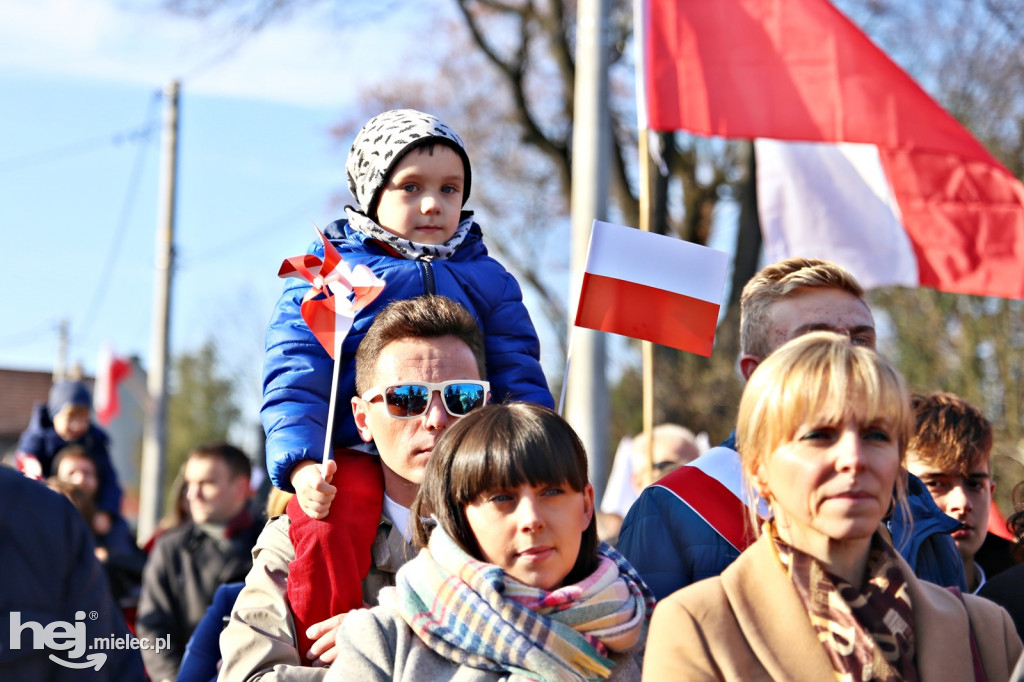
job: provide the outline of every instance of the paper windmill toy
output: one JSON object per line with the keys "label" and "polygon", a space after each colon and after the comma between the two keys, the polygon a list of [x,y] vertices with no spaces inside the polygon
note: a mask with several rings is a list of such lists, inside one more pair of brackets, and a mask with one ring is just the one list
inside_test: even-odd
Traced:
{"label": "paper windmill toy", "polygon": [[331,393],[326,429],[324,453],[324,467],[329,456],[331,435],[336,403],[341,349],[345,337],[351,328],[356,313],[371,303],[383,290],[385,283],[366,266],[361,264],[350,269],[337,250],[318,228],[314,226],[324,248],[323,258],[313,254],[285,258],[277,275],[283,278],[294,277],[303,279],[311,285],[300,306],[301,315],[313,334],[334,361]]}

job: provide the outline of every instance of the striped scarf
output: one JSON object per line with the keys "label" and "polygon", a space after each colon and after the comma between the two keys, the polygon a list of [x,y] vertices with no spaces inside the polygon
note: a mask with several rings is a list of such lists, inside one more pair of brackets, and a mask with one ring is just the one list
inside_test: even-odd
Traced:
{"label": "striped scarf", "polygon": [[432,532],[428,546],[398,572],[393,604],[409,627],[436,653],[454,662],[476,668],[507,672],[535,680],[574,681],[607,679],[612,670],[608,652],[623,652],[644,640],[655,597],[628,562],[608,544],[600,543],[598,569],[582,582],[548,591],[528,586],[509,577],[500,567],[471,558],[438,525]]}

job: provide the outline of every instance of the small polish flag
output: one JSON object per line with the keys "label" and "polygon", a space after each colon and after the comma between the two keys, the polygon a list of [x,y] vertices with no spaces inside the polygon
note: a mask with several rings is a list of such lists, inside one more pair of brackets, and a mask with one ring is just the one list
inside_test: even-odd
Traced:
{"label": "small polish flag", "polygon": [[649,341],[705,356],[711,355],[728,264],[726,253],[679,239],[594,220],[575,325]]}
{"label": "small polish flag", "polygon": [[132,368],[129,361],[114,354],[109,345],[104,344],[101,349],[94,388],[94,408],[97,420],[102,425],[107,426],[120,412],[120,405],[118,389],[119,385],[131,374]]}

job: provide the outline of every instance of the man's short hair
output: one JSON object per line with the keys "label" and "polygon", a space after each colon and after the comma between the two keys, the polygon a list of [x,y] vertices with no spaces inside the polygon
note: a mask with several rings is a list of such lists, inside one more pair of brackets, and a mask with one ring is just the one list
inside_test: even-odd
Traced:
{"label": "man's short hair", "polygon": [[841,267],[831,262],[822,260],[794,257],[764,267],[743,287],[740,303],[740,341],[741,353],[765,359],[773,349],[770,342],[771,324],[769,309],[772,304],[802,288],[832,288],[847,292],[862,299],[865,291],[852,275]]}
{"label": "man's short hair", "polygon": [[477,322],[465,307],[447,297],[427,294],[413,298],[393,301],[378,313],[359,345],[355,356],[356,368],[356,390],[361,395],[372,388],[378,360],[383,349],[392,342],[410,338],[425,339],[452,336],[462,340],[471,350],[475,358],[481,378],[486,378],[485,344],[483,334]]}
{"label": "man's short hair", "polygon": [[993,444],[993,431],[991,423],[980,410],[955,394],[944,392],[936,392],[929,394],[913,394],[912,401],[915,417],[915,428],[908,449],[912,456],[941,471],[967,477],[972,470],[988,462]]}
{"label": "man's short hair", "polygon": [[213,458],[220,459],[228,468],[233,477],[242,475],[251,479],[252,467],[250,458],[240,449],[225,442],[216,442],[202,445],[193,449],[190,453],[188,459],[199,458]]}

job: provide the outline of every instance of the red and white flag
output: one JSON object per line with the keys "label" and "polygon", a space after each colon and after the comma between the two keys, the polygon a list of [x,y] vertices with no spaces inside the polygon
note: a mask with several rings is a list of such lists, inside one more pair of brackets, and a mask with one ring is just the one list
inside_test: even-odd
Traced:
{"label": "red and white flag", "polygon": [[132,369],[131,363],[127,360],[114,354],[109,345],[104,344],[101,348],[94,387],[93,405],[97,420],[102,425],[107,426],[120,412],[120,405],[118,388],[121,383],[130,376]]}
{"label": "red and white flag", "polygon": [[867,286],[894,284],[931,287],[948,292],[1024,298],[1024,186],[857,27],[826,0],[644,0],[639,21],[642,36],[641,120],[654,130],[684,129],[702,135],[755,139],[761,222],[769,261],[793,255],[827,258],[847,267]]}
{"label": "red and white flag", "polygon": [[675,238],[599,221],[594,221],[575,325],[649,341],[706,356],[711,356],[728,263],[728,255],[723,252]]}

